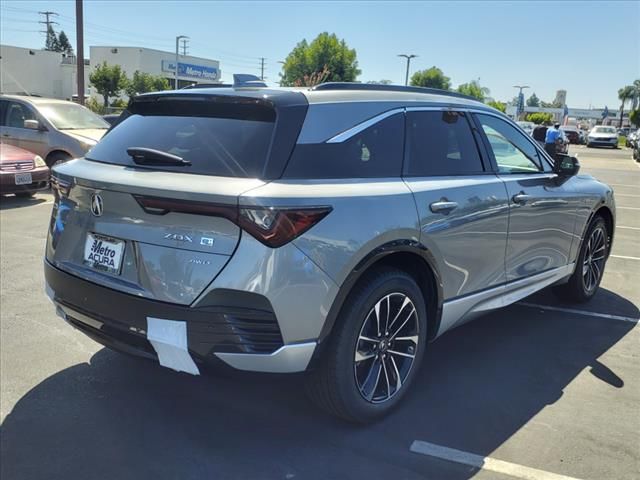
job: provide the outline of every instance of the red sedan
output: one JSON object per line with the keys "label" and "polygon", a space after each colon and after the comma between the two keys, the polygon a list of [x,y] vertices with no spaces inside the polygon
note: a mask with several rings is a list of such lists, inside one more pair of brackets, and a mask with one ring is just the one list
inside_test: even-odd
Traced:
{"label": "red sedan", "polygon": [[37,191],[48,188],[50,174],[49,169],[43,159],[39,156],[29,151],[10,145],[0,143],[0,194],[4,195],[12,193],[20,197],[26,197],[31,196]]}

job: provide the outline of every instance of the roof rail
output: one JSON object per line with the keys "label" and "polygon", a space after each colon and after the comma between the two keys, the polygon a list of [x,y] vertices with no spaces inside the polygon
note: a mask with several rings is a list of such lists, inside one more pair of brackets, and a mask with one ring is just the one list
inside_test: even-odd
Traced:
{"label": "roof rail", "polygon": [[404,92],[441,95],[466,99],[480,102],[480,100],[474,97],[451,91],[425,87],[375,84],[368,84],[348,82],[327,82],[315,86],[310,90],[317,91],[344,90],[377,91]]}

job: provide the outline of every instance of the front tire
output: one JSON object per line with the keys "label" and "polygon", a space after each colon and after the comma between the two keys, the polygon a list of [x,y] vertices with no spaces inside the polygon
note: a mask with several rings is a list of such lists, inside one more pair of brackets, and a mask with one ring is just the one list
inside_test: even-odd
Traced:
{"label": "front tire", "polygon": [[48,167],[51,168],[57,165],[68,161],[72,159],[70,156],[62,152],[56,152],[54,153],[53,153],[47,157],[46,162]]}
{"label": "front tire", "polygon": [[575,271],[566,284],[555,287],[554,291],[561,299],[579,303],[587,302],[594,296],[598,289],[604,273],[605,266],[609,251],[609,233],[604,219],[600,216],[596,216],[590,224],[584,239],[577,261]]}
{"label": "front tire", "polygon": [[32,198],[35,194],[35,192],[27,191],[25,192],[19,192],[15,193],[16,197],[21,198]]}
{"label": "front tire", "polygon": [[306,382],[307,392],[314,403],[331,414],[354,423],[367,423],[382,417],[390,412],[406,394],[414,380],[423,357],[426,344],[427,322],[426,304],[420,289],[413,278],[403,271],[391,268],[383,268],[373,272],[354,288],[344,305],[334,327],[334,333],[317,369],[307,375]]}

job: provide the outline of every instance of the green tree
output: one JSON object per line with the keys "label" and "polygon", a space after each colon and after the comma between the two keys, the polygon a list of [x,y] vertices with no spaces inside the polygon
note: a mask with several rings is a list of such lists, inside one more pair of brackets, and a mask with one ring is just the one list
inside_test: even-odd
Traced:
{"label": "green tree", "polygon": [[632,124],[639,128],[640,128],[640,109],[635,109],[637,110],[632,110],[629,115],[629,119]]}
{"label": "green tree", "polygon": [[619,128],[622,128],[624,110],[625,104],[630,101],[633,101],[635,93],[635,85],[629,85],[623,87],[618,90],[618,97],[621,102],[620,111]]}
{"label": "green tree", "polygon": [[280,84],[284,86],[296,86],[305,85],[312,81],[353,82],[361,72],[358,68],[357,58],[355,49],[350,49],[344,40],[340,40],[336,35],[322,32],[309,44],[305,39],[298,43],[285,59]]}
{"label": "green tree", "polygon": [[506,113],[506,103],[501,102],[493,100],[489,102],[486,104],[498,110],[503,113]]}
{"label": "green tree", "polygon": [[458,92],[469,96],[474,97],[481,101],[483,101],[490,93],[489,89],[480,85],[479,80],[473,80],[473,81],[459,85],[457,90]]}
{"label": "green tree", "polygon": [[58,39],[58,51],[64,53],[68,55],[73,55],[74,51],[72,46],[65,32],[61,30]]}
{"label": "green tree", "polygon": [[46,33],[45,47],[44,49],[48,51],[59,51],[59,43],[58,38],[52,26],[48,25]]}
{"label": "green tree", "polygon": [[167,79],[161,76],[157,76],[136,70],[133,75],[133,78],[129,81],[124,89],[129,98],[142,93],[166,90],[171,89]]}
{"label": "green tree", "polygon": [[536,95],[535,93],[531,93],[533,94],[527,99],[526,104],[527,106],[532,107],[539,107],[540,105],[540,100]]}
{"label": "green tree", "polygon": [[104,61],[102,65],[97,65],[93,72],[89,76],[90,83],[103,98],[103,105],[106,109],[109,105],[109,97],[117,96],[127,87],[128,81],[125,73],[118,64],[110,66]]}
{"label": "green tree", "polygon": [[530,113],[525,116],[525,120],[532,122],[536,124],[542,124],[549,123],[553,121],[553,114],[549,113],[539,112]]}
{"label": "green tree", "polygon": [[410,82],[411,86],[416,86],[434,88],[444,90],[450,90],[451,86],[450,78],[444,75],[444,73],[437,67],[434,66],[425,70],[415,72],[412,76]]}

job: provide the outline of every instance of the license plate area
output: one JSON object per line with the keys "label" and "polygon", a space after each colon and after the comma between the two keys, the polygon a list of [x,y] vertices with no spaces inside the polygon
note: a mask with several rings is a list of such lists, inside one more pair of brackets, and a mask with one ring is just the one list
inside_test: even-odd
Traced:
{"label": "license plate area", "polygon": [[93,233],[88,233],[85,241],[83,261],[85,265],[97,270],[117,275],[120,274],[125,247],[125,241],[123,240]]}
{"label": "license plate area", "polygon": [[16,186],[17,185],[24,185],[31,184],[32,182],[32,177],[31,173],[17,173],[14,178]]}

